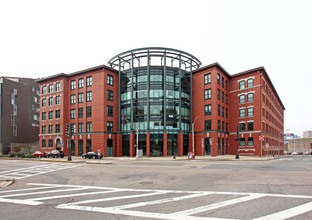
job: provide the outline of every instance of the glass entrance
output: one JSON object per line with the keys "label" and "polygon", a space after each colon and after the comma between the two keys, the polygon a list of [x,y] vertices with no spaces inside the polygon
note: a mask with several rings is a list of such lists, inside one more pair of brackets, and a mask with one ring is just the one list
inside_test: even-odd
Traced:
{"label": "glass entrance", "polygon": [[205,155],[211,155],[211,151],[210,138],[205,138]]}
{"label": "glass entrance", "polygon": [[83,140],[79,139],[81,140],[78,140],[78,156],[81,156],[83,153]]}
{"label": "glass entrance", "polygon": [[61,142],[59,138],[56,140],[56,148],[57,150],[61,150]]}
{"label": "glass entrance", "polygon": [[177,155],[178,151],[177,143],[177,139],[169,139],[167,142],[167,155],[170,156]]}
{"label": "glass entrance", "polygon": [[113,156],[113,139],[107,139],[107,154],[108,158],[109,156]]}
{"label": "glass entrance", "polygon": [[71,140],[71,156],[75,156],[75,140]]}

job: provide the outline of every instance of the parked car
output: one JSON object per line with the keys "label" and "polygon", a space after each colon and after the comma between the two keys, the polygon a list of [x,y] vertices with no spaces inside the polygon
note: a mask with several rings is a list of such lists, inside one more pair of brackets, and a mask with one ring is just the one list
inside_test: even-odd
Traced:
{"label": "parked car", "polygon": [[53,151],[47,153],[47,157],[50,158],[51,157],[56,158],[60,157],[63,158],[64,156],[64,152],[62,151],[57,150],[53,150]]}
{"label": "parked car", "polygon": [[91,159],[91,158],[95,159],[101,159],[103,156],[102,152],[101,154],[100,152],[100,158],[99,158],[98,153],[94,152],[89,152],[87,153],[82,155],[83,160],[84,159],[88,158]]}
{"label": "parked car", "polygon": [[298,153],[297,152],[293,152],[292,155],[298,155]]}
{"label": "parked car", "polygon": [[40,158],[41,157],[47,157],[47,153],[46,152],[36,151],[31,155],[33,155]]}

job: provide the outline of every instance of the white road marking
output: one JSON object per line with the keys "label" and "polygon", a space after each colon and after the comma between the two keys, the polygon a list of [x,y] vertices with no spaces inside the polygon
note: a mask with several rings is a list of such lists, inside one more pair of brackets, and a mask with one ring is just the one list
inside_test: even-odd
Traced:
{"label": "white road marking", "polygon": [[63,208],[60,204],[57,208],[66,209],[78,210],[83,211],[88,211],[106,213],[118,215],[123,215],[140,217],[147,218],[167,219],[174,220],[226,220],[232,220],[228,218],[218,218],[206,217],[186,216],[178,216],[171,214],[156,213],[150,212],[133,211],[129,210],[122,210],[111,208],[112,207],[107,208],[97,207],[87,206],[83,206],[71,205],[65,208],[65,205]]}
{"label": "white road marking", "polygon": [[199,207],[192,209],[187,210],[174,213],[171,214],[186,216],[184,215],[191,215],[207,211],[220,208],[227,206],[232,205],[239,203],[248,201],[259,198],[263,197],[264,196],[260,194],[258,195],[251,195],[235,199],[224,201],[217,203],[212,204],[205,206]]}
{"label": "white road marking", "polygon": [[62,195],[46,197],[44,197],[32,199],[32,201],[45,200],[55,199],[60,198],[75,197],[78,196],[93,195],[104,194],[116,192],[118,191],[94,191],[96,192],[80,193],[74,194]]}
{"label": "white road marking", "polygon": [[[222,192],[204,191],[186,191],[137,189],[119,188],[94,186],[74,185],[51,184],[29,183],[33,188],[20,189],[16,190],[9,190],[0,192],[0,203],[11,203],[27,205],[36,205],[45,204],[44,200],[59,199],[70,197],[79,197],[103,194],[104,198],[83,200],[78,202],[68,203],[61,204],[56,200],[56,208],[95,212],[118,215],[123,215],[135,217],[162,219],[178,219],[187,220],[192,219],[196,220],[211,219],[209,220],[226,219],[224,218],[198,217],[193,215],[200,213],[240,203],[246,203],[251,200],[267,197],[291,198],[298,199],[312,199],[312,196],[300,195],[271,194],[259,193]],[[190,199],[195,202],[197,200],[206,201],[201,197],[210,195],[218,195],[222,196],[229,195],[239,196],[239,198],[231,199],[211,204],[171,213],[164,213],[144,211],[128,210],[132,208],[143,207],[171,202],[174,208],[175,202]],[[312,201],[283,211],[281,211],[258,218],[262,220],[267,219],[285,219],[300,215],[306,212],[312,211]],[[127,199],[126,205],[116,205],[108,207],[102,207],[102,202],[113,201],[117,204]],[[170,198],[154,200],[154,195],[164,195]],[[144,198],[145,202],[135,202],[131,203],[131,199]],[[113,194],[118,192],[131,193],[137,193],[128,195]],[[70,193],[75,190],[80,191],[87,190],[91,192],[80,192],[73,194]],[[24,196],[28,199],[12,199],[18,196]],[[38,197],[37,194],[48,194],[43,197]],[[62,193],[58,195],[53,195],[53,193]],[[96,206],[89,203],[98,203]],[[111,192],[113,195],[106,195]],[[90,204],[89,206],[83,204]]]}
{"label": "white road marking", "polygon": [[49,163],[51,164],[46,164],[40,165],[24,168],[12,170],[4,171],[0,172],[0,177],[9,178],[21,179],[38,175],[51,172],[72,168],[84,165],[85,164],[67,164],[53,163]]}
{"label": "white road marking", "polygon": [[9,195],[0,196],[3,198],[9,197],[24,196],[34,195],[41,194],[49,193],[62,192],[67,192],[69,191],[82,190],[86,188],[73,188],[71,189],[64,189],[56,190],[42,191],[38,192],[24,193]]}
{"label": "white road marking", "polygon": [[40,189],[46,189],[58,187],[63,187],[61,186],[52,186],[48,187],[42,187],[32,188],[20,189],[14,190],[0,191],[0,194],[5,193],[19,192],[22,191],[30,191]]}
{"label": "white road marking", "polygon": [[308,212],[312,210],[312,202],[311,202],[295,207],[279,212],[269,215],[254,219],[257,220],[281,220],[286,219],[302,214],[306,212]]}

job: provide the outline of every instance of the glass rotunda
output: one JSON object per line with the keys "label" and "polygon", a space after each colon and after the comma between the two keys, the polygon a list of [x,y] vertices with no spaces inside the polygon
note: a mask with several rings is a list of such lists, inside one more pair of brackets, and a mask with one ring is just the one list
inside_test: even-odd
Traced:
{"label": "glass rotunda", "polygon": [[[192,70],[199,68],[202,64],[197,58],[183,51],[167,48],[152,47],[148,48],[141,48],[128,51],[119,54],[110,59],[108,62],[111,67],[119,70],[119,126],[122,136],[123,156],[131,156],[130,141],[130,135],[135,133],[138,129],[138,148],[143,150],[143,156],[168,156],[179,153],[185,155],[188,153],[188,135],[191,131],[192,113]],[[178,134],[182,137],[178,144]]]}

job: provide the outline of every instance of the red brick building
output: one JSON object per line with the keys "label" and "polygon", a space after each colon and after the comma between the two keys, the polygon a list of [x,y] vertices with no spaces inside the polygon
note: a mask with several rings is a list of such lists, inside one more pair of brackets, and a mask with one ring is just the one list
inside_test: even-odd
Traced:
{"label": "red brick building", "polygon": [[[219,64],[215,63],[199,68],[201,64],[197,58],[185,52],[167,48],[141,48],[122,53],[112,58],[109,62],[110,67],[103,65],[69,74],[60,74],[38,80],[40,84],[40,148],[43,152],[55,149],[64,150],[66,156],[70,154],[78,156],[87,152],[100,150],[106,156],[136,156],[136,149],[141,150],[144,156],[158,156],[185,155],[189,152],[195,151],[195,155],[209,155],[214,156],[226,154],[236,154],[237,144],[235,140],[236,134],[236,127],[239,126],[239,144],[238,151],[240,155],[262,155],[283,152],[284,107],[265,69],[262,67],[231,75]],[[72,123],[74,127],[74,135],[68,139],[65,134],[66,124]],[[259,136],[264,136],[262,151]],[[192,135],[192,125],[194,125],[194,139]],[[71,151],[67,146],[71,142]],[[157,58],[160,63],[153,63]]]}

